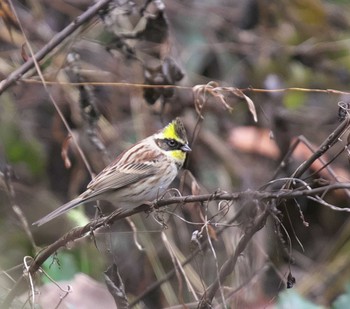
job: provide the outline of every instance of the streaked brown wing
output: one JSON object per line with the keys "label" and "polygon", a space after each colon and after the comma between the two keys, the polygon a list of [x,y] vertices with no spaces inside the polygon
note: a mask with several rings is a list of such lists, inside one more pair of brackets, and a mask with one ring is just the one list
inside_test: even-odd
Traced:
{"label": "streaked brown wing", "polygon": [[104,170],[98,175],[88,184],[87,189],[94,191],[93,196],[109,190],[116,190],[137,182],[143,179],[151,176],[155,174],[158,168],[152,163],[137,163],[135,164],[131,163],[121,167],[119,166],[115,169],[115,165]]}

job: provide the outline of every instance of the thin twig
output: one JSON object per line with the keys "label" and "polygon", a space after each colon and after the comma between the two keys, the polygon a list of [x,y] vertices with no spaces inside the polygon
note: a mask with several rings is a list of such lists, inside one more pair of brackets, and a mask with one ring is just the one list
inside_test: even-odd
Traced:
{"label": "thin twig", "polygon": [[234,253],[223,265],[220,270],[219,276],[207,289],[204,293],[202,298],[198,306],[201,309],[212,308],[212,301],[216,293],[220,286],[224,281],[226,277],[230,275],[233,271],[236,265],[239,256],[245,249],[254,235],[264,226],[267,219],[270,214],[270,210],[268,207],[254,222],[245,232],[241,238],[237,245]]}
{"label": "thin twig", "polygon": [[[165,282],[172,278],[175,274],[177,270],[173,268],[173,269],[168,272],[164,277],[155,282],[149,286],[139,295],[130,303],[130,308],[134,307],[139,302],[148,295],[154,291],[161,285]],[[195,250],[181,263],[181,267],[184,267],[189,263],[199,254],[206,250],[209,245],[208,240],[208,238],[204,238],[204,240],[199,247]],[[230,223],[235,222],[237,218],[241,215],[242,209],[242,207],[236,214],[236,215],[231,218],[228,223],[228,225],[224,226],[217,231],[216,234],[218,236],[222,234],[226,229],[230,227]]]}

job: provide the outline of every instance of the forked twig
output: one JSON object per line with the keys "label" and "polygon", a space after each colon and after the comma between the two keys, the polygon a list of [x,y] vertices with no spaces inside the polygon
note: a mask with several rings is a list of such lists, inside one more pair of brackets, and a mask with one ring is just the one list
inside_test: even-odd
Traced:
{"label": "forked twig", "polygon": [[328,137],[320,146],[314,154],[310,156],[310,158],[301,164],[298,169],[297,169],[293,175],[294,178],[300,178],[310,167],[313,163],[315,161],[319,158],[336,143],[339,139],[349,127],[350,122],[350,118],[346,118]]}

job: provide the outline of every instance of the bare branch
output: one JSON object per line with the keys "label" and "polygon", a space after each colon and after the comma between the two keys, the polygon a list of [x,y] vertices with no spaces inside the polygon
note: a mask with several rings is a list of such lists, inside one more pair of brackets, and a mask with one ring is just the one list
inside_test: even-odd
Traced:
{"label": "bare branch", "polygon": [[101,0],[92,6],[85,12],[79,16],[65,28],[60,32],[55,35],[50,42],[49,42],[41,49],[34,55],[34,60],[32,57],[22,65],[16,70],[11,73],[8,77],[0,82],[0,95],[8,88],[23,76],[27,72],[34,67],[35,63],[41,60],[71,34],[75,31],[81,26],[96,16],[97,13],[111,2],[111,0]]}
{"label": "bare branch", "polygon": [[299,178],[309,169],[313,162],[322,156],[326,151],[332,147],[349,127],[349,118],[346,118],[328,137],[320,146],[316,152],[306,161],[299,166],[299,167],[293,175],[293,177],[298,178]]}

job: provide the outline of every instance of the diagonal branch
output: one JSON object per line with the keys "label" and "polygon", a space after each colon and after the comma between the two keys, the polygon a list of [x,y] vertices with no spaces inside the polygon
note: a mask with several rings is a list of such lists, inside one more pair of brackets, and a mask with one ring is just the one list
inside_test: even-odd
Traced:
{"label": "diagonal branch", "polygon": [[34,55],[35,60],[32,57],[17,69],[11,73],[8,77],[0,82],[0,95],[13,84],[23,76],[27,72],[34,67],[35,61],[39,61],[43,59],[44,57],[81,26],[96,16],[97,13],[111,2],[111,0],[100,0],[79,16],[65,28],[60,32],[55,35],[51,40]]}
{"label": "diagonal branch", "polygon": [[307,160],[300,165],[293,175],[294,178],[300,178],[310,167],[313,163],[315,161],[319,158],[338,141],[340,138],[349,127],[350,119],[347,117],[328,137],[320,146],[316,152]]}

